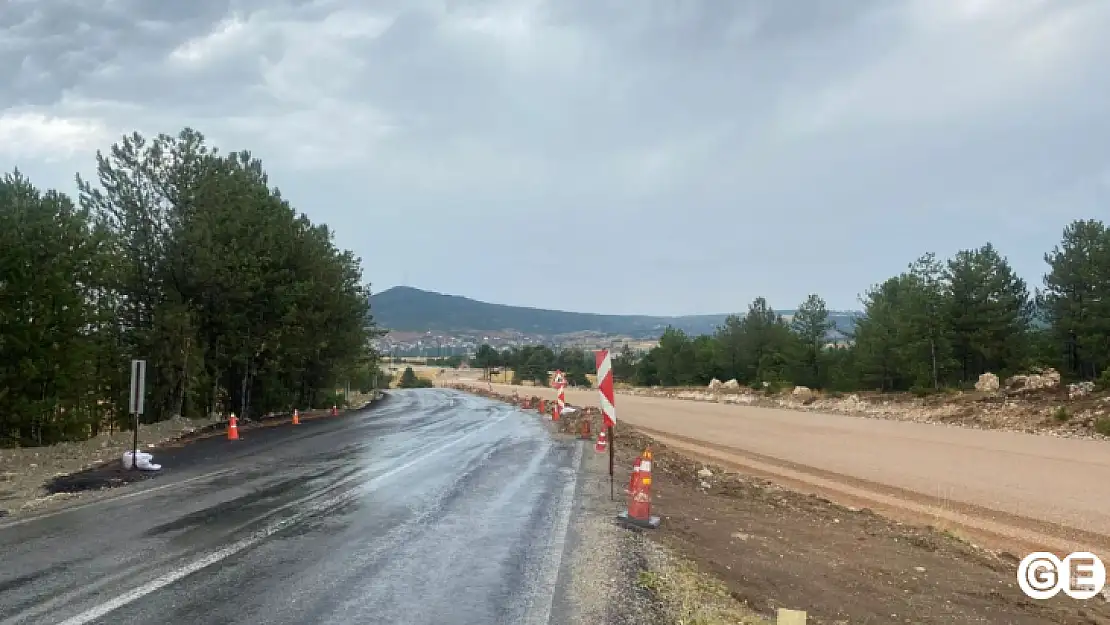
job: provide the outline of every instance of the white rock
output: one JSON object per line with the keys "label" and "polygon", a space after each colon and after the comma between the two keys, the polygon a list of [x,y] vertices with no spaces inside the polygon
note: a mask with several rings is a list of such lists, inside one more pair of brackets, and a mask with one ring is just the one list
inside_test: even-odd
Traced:
{"label": "white rock", "polygon": [[698,477],[705,479],[713,477],[712,471],[707,468],[703,468],[698,471]]}
{"label": "white rock", "polygon": [[988,372],[981,374],[975,386],[976,390],[983,392],[990,392],[997,391],[1000,385],[998,375]]}
{"label": "white rock", "polygon": [[804,386],[795,386],[792,392],[792,396],[797,399],[803,400],[811,398],[815,395],[813,391],[809,388]]}
{"label": "white rock", "polygon": [[1077,383],[1069,384],[1068,387],[1069,398],[1076,398],[1083,397],[1094,391],[1095,387],[1094,383],[1089,381],[1085,381]]}

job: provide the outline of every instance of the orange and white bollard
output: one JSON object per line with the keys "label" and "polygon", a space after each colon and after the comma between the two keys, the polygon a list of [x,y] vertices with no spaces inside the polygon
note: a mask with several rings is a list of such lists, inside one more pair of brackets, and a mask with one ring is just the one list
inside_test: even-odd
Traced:
{"label": "orange and white bollard", "polygon": [[640,528],[655,529],[660,526],[660,517],[651,515],[652,459],[652,453],[649,449],[644,451],[638,461],[638,471],[634,471],[628,499],[628,510],[618,515],[618,520]]}
{"label": "orange and white bollard", "polygon": [[298,409],[295,408],[292,417],[292,424],[295,425],[299,425],[300,423],[299,413]]}
{"label": "orange and white bollard", "polygon": [[601,430],[598,436],[595,446],[595,451],[599,453],[605,452],[607,448],[607,438],[605,430]]}
{"label": "orange and white bollard", "polygon": [[227,435],[228,440],[240,440],[237,424],[237,418],[233,412],[229,418],[228,426]]}
{"label": "orange and white bollard", "polygon": [[337,416],[338,414],[337,406],[335,405],[333,405],[331,412],[331,416]]}

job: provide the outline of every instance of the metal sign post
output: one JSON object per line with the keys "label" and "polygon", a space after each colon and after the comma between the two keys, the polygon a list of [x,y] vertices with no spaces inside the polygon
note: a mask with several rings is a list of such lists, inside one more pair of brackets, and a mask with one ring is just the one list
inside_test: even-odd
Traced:
{"label": "metal sign post", "polygon": [[137,470],[139,418],[144,409],[146,366],[146,360],[131,360],[131,381],[129,399],[129,411],[133,416],[133,444],[131,466],[131,470]]}
{"label": "metal sign post", "polygon": [[609,470],[611,490],[611,501],[615,501],[614,470],[614,450],[615,446],[614,442],[614,429],[611,425],[608,429],[609,447]]}

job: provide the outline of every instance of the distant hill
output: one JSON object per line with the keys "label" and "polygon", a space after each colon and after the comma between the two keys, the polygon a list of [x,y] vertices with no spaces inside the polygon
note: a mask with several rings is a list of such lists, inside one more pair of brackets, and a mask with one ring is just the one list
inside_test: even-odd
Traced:
{"label": "distant hill", "polygon": [[[607,315],[561,311],[487,303],[460,296],[442,294],[400,285],[371,296],[372,313],[380,327],[395,331],[490,332],[513,330],[527,334],[550,336],[590,331],[636,338],[657,338],[668,325],[694,335],[711,333],[724,322],[727,314],[680,316]],[[858,312],[834,312],[832,316],[839,330],[851,330]],[[794,311],[777,311],[787,317]]]}

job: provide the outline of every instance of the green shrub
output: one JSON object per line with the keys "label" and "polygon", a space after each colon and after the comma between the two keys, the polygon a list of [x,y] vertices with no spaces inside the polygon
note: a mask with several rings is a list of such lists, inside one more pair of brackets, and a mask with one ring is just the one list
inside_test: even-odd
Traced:
{"label": "green shrub", "polygon": [[1110,417],[1100,417],[1095,423],[1094,427],[1096,432],[1105,436],[1110,436]]}
{"label": "green shrub", "polygon": [[433,387],[433,383],[429,380],[427,380],[416,375],[412,367],[406,367],[398,383],[398,388],[428,388]]}

